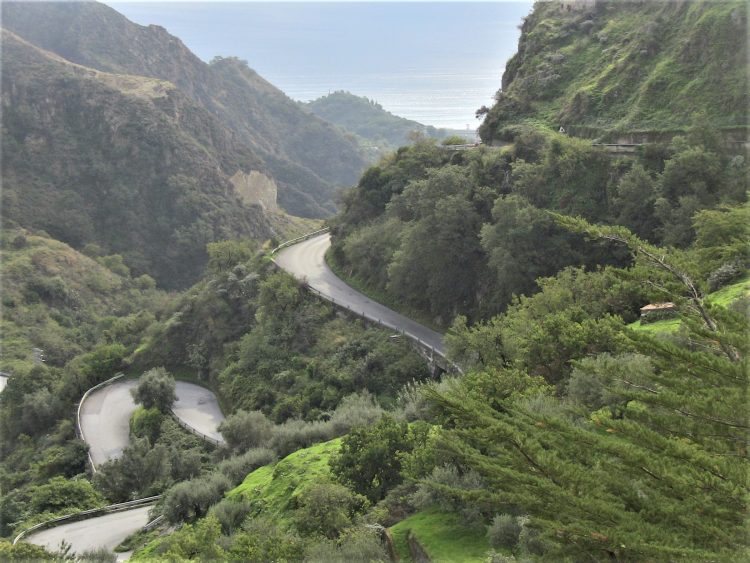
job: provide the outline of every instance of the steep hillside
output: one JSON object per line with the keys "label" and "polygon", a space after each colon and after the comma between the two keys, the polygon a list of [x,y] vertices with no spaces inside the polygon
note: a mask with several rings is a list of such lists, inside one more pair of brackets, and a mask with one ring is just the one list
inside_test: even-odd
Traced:
{"label": "steep hillside", "polygon": [[463,131],[440,129],[398,116],[387,111],[375,101],[343,91],[338,91],[307,103],[303,106],[316,115],[375,144],[380,153],[410,143],[410,134],[417,132],[428,137],[443,139],[451,135],[458,134],[473,138],[473,134]]}
{"label": "steep hillside", "polygon": [[41,348],[47,367],[61,367],[76,355],[89,350],[106,331],[109,339],[122,337],[131,345],[139,327],[143,328],[155,320],[151,311],[166,297],[154,287],[154,280],[146,276],[133,279],[118,257],[87,257],[61,242],[21,229],[4,229],[0,241],[0,255],[3,265],[3,316],[2,320],[3,348],[0,370],[16,374],[25,374],[34,366],[32,348]]}
{"label": "steep hillside", "polygon": [[209,65],[201,61],[178,39],[159,26],[139,26],[104,4],[92,2],[8,2],[2,6],[3,26],[29,41],[76,63],[111,73],[140,75],[169,81],[191,100],[209,112],[266,162],[279,188],[279,201],[288,212],[311,217],[321,217],[334,212],[335,187],[354,183],[365,165],[355,140],[346,137],[333,126],[301,109],[279,90],[252,71],[245,62],[232,58],[218,58]]}
{"label": "steep hillside", "polygon": [[248,236],[266,239],[274,234],[260,206],[237,193],[230,179],[239,172],[265,171],[263,163],[216,120],[169,83],[158,79],[104,73],[76,65],[42,50],[3,30],[2,35],[2,87],[3,215],[6,220],[28,228],[43,229],[52,236],[80,249],[87,244],[97,244],[107,253],[120,253],[136,274],[149,273],[164,287],[180,287],[197,278],[206,261],[205,244],[218,239]]}
{"label": "steep hillside", "polygon": [[503,136],[502,128],[521,121],[532,120],[555,129],[564,126],[569,133],[595,138],[609,132],[684,128],[699,110],[716,126],[747,126],[747,11],[745,3],[736,0],[684,2],[635,2],[589,1],[539,2],[524,22],[517,54],[507,63],[496,105],[490,110],[479,132],[485,141]]}

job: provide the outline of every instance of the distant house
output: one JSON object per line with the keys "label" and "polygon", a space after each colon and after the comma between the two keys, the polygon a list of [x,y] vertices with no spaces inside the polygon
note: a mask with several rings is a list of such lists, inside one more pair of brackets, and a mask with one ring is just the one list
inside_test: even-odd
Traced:
{"label": "distant house", "polygon": [[665,302],[661,303],[654,303],[646,305],[640,309],[640,316],[642,324],[676,316],[677,308],[675,304],[671,302]]}

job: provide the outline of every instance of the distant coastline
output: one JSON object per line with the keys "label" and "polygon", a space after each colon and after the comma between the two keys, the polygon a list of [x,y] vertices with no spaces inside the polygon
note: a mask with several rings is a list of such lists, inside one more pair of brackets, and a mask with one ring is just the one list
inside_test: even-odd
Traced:
{"label": "distant coastline", "polygon": [[344,90],[373,99],[393,114],[440,128],[475,129],[479,124],[473,113],[483,105],[491,105],[507,60],[515,53],[522,19],[531,9],[532,1],[492,3],[243,3],[106,2],[130,19],[142,25],[159,24],[178,37],[205,62],[216,56],[237,56],[294,100],[306,102],[337,90]]}

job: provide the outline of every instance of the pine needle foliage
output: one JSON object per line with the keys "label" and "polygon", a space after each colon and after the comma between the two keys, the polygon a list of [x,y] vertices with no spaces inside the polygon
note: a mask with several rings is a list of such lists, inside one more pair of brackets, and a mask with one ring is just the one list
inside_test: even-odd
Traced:
{"label": "pine needle foliage", "polygon": [[651,361],[654,373],[647,378],[630,378],[621,371],[600,379],[624,400],[623,408],[613,411],[606,408],[581,416],[567,408],[549,408],[533,397],[551,392],[534,377],[504,368],[467,376],[459,388],[447,392],[427,391],[441,412],[443,428],[440,443],[441,452],[465,469],[478,472],[487,486],[481,491],[444,491],[489,507],[488,514],[528,514],[527,526],[537,531],[548,550],[543,557],[625,561],[704,560],[735,560],[746,550],[747,538],[744,527],[748,506],[747,405],[747,381],[748,323],[745,317],[705,303],[701,287],[689,277],[689,261],[647,244],[620,228],[594,227],[579,219],[562,218],[558,221],[574,231],[626,244],[636,258],[635,269],[647,284],[672,280],[673,300],[679,305],[685,329],[680,339],[667,339],[623,329],[634,350]]}

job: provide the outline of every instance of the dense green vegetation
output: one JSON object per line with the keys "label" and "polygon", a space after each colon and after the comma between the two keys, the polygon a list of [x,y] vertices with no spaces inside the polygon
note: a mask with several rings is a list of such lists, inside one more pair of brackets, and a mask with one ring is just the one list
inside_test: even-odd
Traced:
{"label": "dense green vegetation", "polygon": [[58,515],[106,504],[104,499],[85,478],[87,447],[75,434],[74,419],[75,405],[86,389],[111,377],[125,366],[125,358],[137,345],[144,329],[151,324],[169,299],[163,292],[154,289],[154,281],[147,276],[131,277],[120,256],[87,257],[60,242],[20,229],[5,229],[2,234],[3,288],[3,347],[2,370],[12,374],[0,398],[0,488],[0,535],[6,536],[24,526]]}
{"label": "dense green vegetation", "polygon": [[4,115],[2,132],[3,166],[3,217],[8,223],[43,230],[53,237],[92,254],[120,254],[133,273],[151,275],[164,288],[184,287],[197,280],[206,262],[205,244],[221,239],[248,236],[264,239],[273,236],[272,227],[259,206],[243,204],[228,179],[239,169],[250,170],[258,167],[261,161],[224,131],[216,120],[165,81],[107,74],[80,68],[47,53],[2,30],[3,54]]}
{"label": "dense green vegetation", "polygon": [[[164,366],[176,373],[187,371],[198,375],[201,381],[216,389],[228,410],[262,411],[277,423],[296,418],[313,421],[326,417],[347,395],[366,390],[385,405],[392,404],[399,387],[408,382],[425,378],[429,374],[423,361],[406,343],[390,340],[383,331],[366,328],[338,316],[332,307],[312,297],[289,275],[276,272],[273,265],[261,254],[244,263],[235,263],[227,250],[238,245],[227,243],[210,247],[210,263],[216,273],[180,297],[168,321],[150,327],[148,336],[133,359],[137,366]],[[234,260],[243,254],[235,249]]]}
{"label": "dense green vegetation", "polygon": [[699,109],[717,126],[747,126],[748,72],[746,41],[747,9],[740,0],[704,0],[684,3],[664,2],[560,2],[538,3],[523,23],[517,54],[508,61],[496,103],[491,109],[483,108],[479,113],[487,113],[479,132],[485,141],[512,136],[513,126],[523,122],[535,122],[553,130],[563,126],[569,133],[590,138],[613,138],[640,130],[656,133],[689,127],[693,112]]}
{"label": "dense green vegetation", "polygon": [[[584,141],[527,128],[505,149],[480,148],[450,155],[427,141],[403,149],[365,172],[357,187],[345,195],[343,213],[332,222],[333,245],[329,258],[337,270],[376,292],[386,291],[405,307],[419,310],[437,324],[447,326],[459,312],[473,320],[489,317],[507,307],[514,295],[529,294],[538,289],[536,280],[570,266],[625,265],[630,258],[623,249],[601,241],[589,241],[560,227],[545,210],[626,226],[652,242],[686,247],[696,238],[696,229],[708,215],[692,216],[701,209],[745,201],[746,158],[725,147],[704,120],[699,120],[686,136],[674,138],[670,144],[648,146],[633,159],[614,159]],[[726,256],[724,262],[707,261],[717,268],[745,267],[747,259],[736,244],[733,256]],[[740,209],[726,216],[738,234],[747,213]]]}
{"label": "dense green vegetation", "polygon": [[[54,3],[8,2],[2,6],[3,27],[25,39],[74,63],[116,75],[148,77],[171,83],[190,103],[191,111],[164,108],[181,121],[186,130],[197,134],[204,126],[191,124],[196,107],[216,124],[211,133],[220,137],[216,141],[220,159],[231,157],[231,144],[238,144],[253,157],[253,166],[241,167],[243,171],[258,170],[268,173],[278,184],[280,204],[290,213],[310,217],[324,217],[336,210],[333,201],[337,187],[355,182],[364,164],[355,139],[348,137],[332,125],[299,108],[297,104],[238,59],[218,57],[209,64],[203,62],[178,39],[159,26],[143,26],[133,23],[105,4],[96,2]],[[161,147],[163,140],[146,135],[154,146]],[[96,167],[83,167],[90,174],[96,172]],[[239,168],[235,166],[227,173],[232,176]],[[231,162],[222,159],[222,166],[227,167]],[[97,145],[85,145],[85,152]]]}
{"label": "dense green vegetation", "polygon": [[[89,245],[86,256],[41,234],[13,227],[3,232],[3,339],[9,345],[1,366],[15,373],[0,398],[0,520],[3,537],[47,517],[150,494],[164,493],[155,510],[166,518],[160,530],[129,539],[136,560],[387,561],[395,554],[404,560],[465,561],[731,561],[747,559],[748,431],[747,391],[749,235],[746,152],[725,142],[716,106],[707,104],[703,116],[692,112],[711,79],[723,89],[720,101],[733,121],[739,92],[733,73],[720,73],[715,48],[731,45],[746,16],[736,3],[539,3],[524,25],[520,54],[508,64],[503,95],[486,120],[485,133],[508,140],[506,147],[451,152],[426,139],[400,149],[369,169],[344,197],[342,214],[333,221],[331,259],[338,272],[447,328],[447,351],[462,373],[431,380],[423,360],[402,341],[353,321],[308,294],[300,283],[275,268],[256,238],[199,237],[204,277],[182,295],[166,296],[148,276],[132,277],[123,257]],[[135,394],[141,405],[130,419],[131,442],[121,459],[104,465],[91,481],[85,475],[86,446],[73,433],[73,405],[86,388],[124,369],[143,377]],[[168,414],[175,375],[215,389],[228,418],[221,426],[227,445],[216,449],[181,431]],[[548,131],[563,111],[595,131],[637,126],[686,129],[625,158],[614,157],[576,138]],[[637,319],[643,304],[674,302],[677,318],[642,324]],[[63,86],[88,80],[96,97],[112,78],[68,68]],[[236,60],[215,60],[213,69],[247,85],[253,75]],[[608,95],[589,105],[567,99],[595,78]],[[34,68],[65,64],[13,40]],[[0,558],[48,557],[32,547],[0,544]],[[89,55],[99,52],[94,40],[70,48]],[[532,85],[538,100],[511,107]],[[33,362],[33,347],[43,348],[46,362]],[[95,13],[77,8],[59,8],[61,14]],[[646,70],[644,82],[633,78],[637,68]]]}
{"label": "dense green vegetation", "polygon": [[461,143],[467,143],[469,139],[473,140],[473,133],[443,129],[423,125],[415,121],[393,115],[375,101],[343,91],[337,91],[304,104],[305,108],[321,118],[363,138],[376,156],[382,156],[421,137],[429,137],[441,140],[458,134]]}

